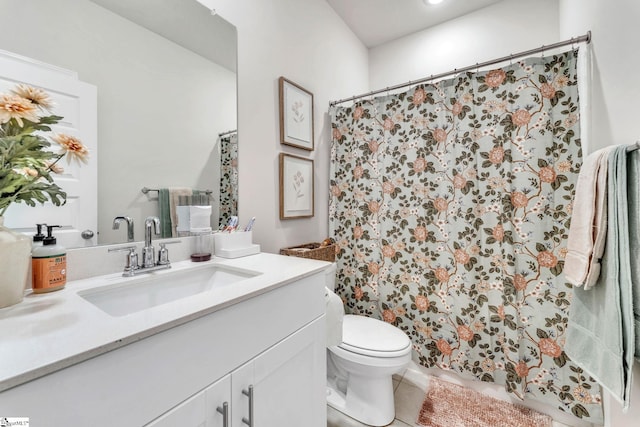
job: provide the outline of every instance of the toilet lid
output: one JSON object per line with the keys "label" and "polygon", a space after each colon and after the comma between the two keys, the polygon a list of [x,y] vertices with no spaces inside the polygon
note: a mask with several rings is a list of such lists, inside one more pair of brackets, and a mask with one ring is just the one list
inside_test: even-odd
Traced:
{"label": "toilet lid", "polygon": [[343,341],[339,346],[346,350],[367,355],[373,355],[381,357],[395,357],[407,351],[411,344],[409,339],[404,332],[390,324],[376,319],[357,315],[345,315],[343,319]]}

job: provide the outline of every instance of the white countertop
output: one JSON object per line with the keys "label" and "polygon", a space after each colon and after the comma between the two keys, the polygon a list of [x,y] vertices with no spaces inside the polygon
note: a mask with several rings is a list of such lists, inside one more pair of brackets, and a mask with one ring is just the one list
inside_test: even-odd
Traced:
{"label": "white countertop", "polygon": [[[216,258],[204,263],[181,261],[173,264],[171,269],[154,272],[126,279],[119,273],[68,282],[65,289],[46,294],[30,294],[19,304],[0,310],[0,391],[5,390],[163,331],[323,270],[329,263],[313,260],[262,253],[235,259]],[[218,288],[134,313],[118,317],[112,317],[77,294],[79,292],[123,281],[133,281],[145,277],[159,276],[177,271],[203,267],[213,263],[262,273],[233,284]]]}

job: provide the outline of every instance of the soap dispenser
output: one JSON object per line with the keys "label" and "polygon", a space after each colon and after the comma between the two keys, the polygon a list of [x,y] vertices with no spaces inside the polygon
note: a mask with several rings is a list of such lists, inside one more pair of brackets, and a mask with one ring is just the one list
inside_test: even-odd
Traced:
{"label": "soap dispenser", "polygon": [[56,239],[52,233],[54,228],[61,227],[57,225],[47,225],[47,236],[42,239],[42,246],[35,246],[32,251],[32,287],[34,293],[43,293],[50,292],[64,288],[66,284],[66,249],[58,244]]}

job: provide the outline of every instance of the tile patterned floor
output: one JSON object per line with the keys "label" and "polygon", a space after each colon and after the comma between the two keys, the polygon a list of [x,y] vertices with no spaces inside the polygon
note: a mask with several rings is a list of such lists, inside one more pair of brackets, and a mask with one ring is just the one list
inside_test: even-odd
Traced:
{"label": "tile patterned floor", "polygon": [[[405,371],[402,375],[394,375],[396,418],[388,427],[421,427],[414,423],[417,419],[425,395],[429,380],[426,375],[416,375],[416,371]],[[327,406],[327,427],[369,427],[357,421]],[[553,427],[570,427],[570,426],[554,420]],[[408,372],[411,374],[404,375]]]}

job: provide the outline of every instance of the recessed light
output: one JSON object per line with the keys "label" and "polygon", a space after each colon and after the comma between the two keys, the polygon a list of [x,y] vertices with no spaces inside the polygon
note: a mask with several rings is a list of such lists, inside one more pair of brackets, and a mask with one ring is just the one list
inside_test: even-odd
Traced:
{"label": "recessed light", "polygon": [[441,3],[445,0],[423,0],[423,2],[427,5],[436,5]]}

